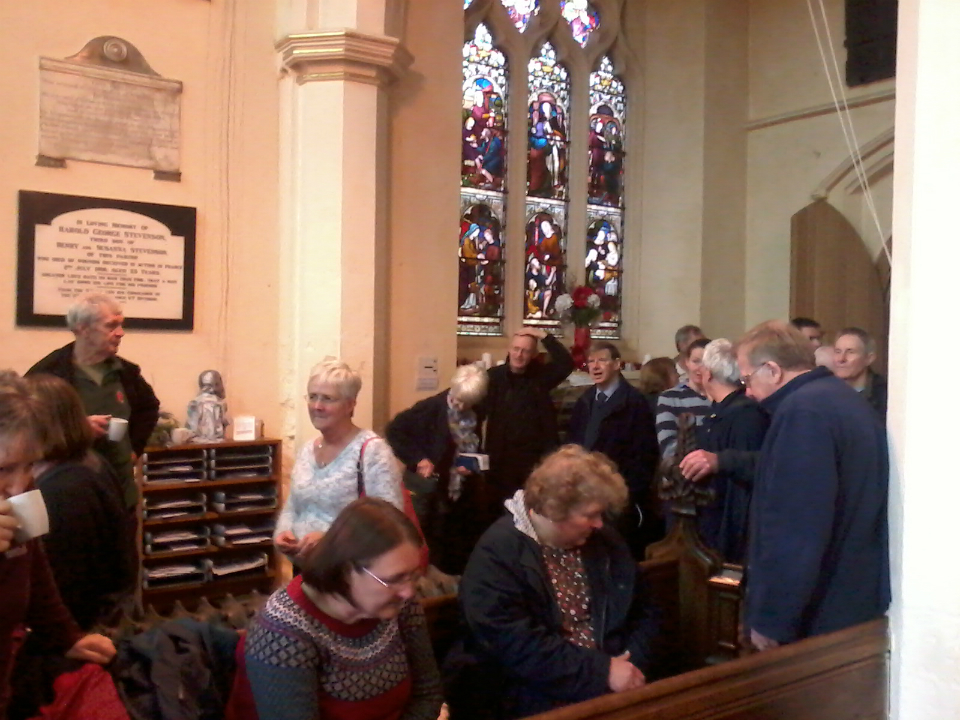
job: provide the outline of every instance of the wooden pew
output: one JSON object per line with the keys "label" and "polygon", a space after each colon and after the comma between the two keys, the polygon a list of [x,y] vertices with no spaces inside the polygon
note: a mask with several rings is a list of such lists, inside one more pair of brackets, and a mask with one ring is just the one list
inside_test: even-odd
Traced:
{"label": "wooden pew", "polygon": [[875,621],[656,682],[636,691],[602,697],[535,716],[537,720],[882,720],[887,714],[887,675],[889,647],[886,618]]}

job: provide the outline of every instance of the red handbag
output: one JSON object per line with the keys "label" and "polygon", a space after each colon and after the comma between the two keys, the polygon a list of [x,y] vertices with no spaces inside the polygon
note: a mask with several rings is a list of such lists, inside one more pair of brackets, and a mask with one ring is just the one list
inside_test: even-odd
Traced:
{"label": "red handbag", "polygon": [[[416,528],[422,542],[420,550],[421,567],[425,571],[429,565],[429,552],[424,534],[414,508],[410,491],[401,480],[401,489],[404,514],[409,518]],[[381,438],[374,436],[363,442],[359,454],[357,468],[357,478],[358,498],[366,496],[363,467],[363,456],[365,448],[370,441]]]}

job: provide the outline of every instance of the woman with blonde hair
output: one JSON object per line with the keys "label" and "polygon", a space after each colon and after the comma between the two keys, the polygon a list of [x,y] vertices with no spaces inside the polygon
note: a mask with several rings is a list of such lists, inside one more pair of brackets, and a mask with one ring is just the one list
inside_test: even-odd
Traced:
{"label": "woman with blonde hair", "polygon": [[473,364],[459,366],[453,375],[449,389],[419,402],[395,416],[386,429],[386,438],[412,478],[434,479],[435,488],[425,488],[429,497],[424,506],[424,524],[432,562],[445,573],[459,576],[476,541],[485,528],[481,510],[486,504],[482,474],[469,469],[457,460],[462,453],[476,453],[479,449],[479,435],[482,419],[474,410],[486,395],[488,377],[485,370]]}
{"label": "woman with blonde hair", "polygon": [[306,403],[312,424],[322,434],[301,448],[292,470],[288,498],[277,520],[274,541],[280,550],[301,562],[307,553],[322,537],[342,510],[361,494],[383,499],[403,510],[400,467],[387,442],[370,430],[362,429],[353,422],[356,400],[362,384],[361,376],[340,360],[326,359],[312,369],[307,385]]}
{"label": "woman with blonde hair", "polygon": [[[465,648],[478,659],[483,678],[478,686],[496,686],[499,717],[522,717],[602,695],[638,688],[645,684],[655,626],[636,565],[624,540],[604,520],[604,515],[623,506],[628,494],[624,480],[606,456],[569,444],[546,457],[506,505],[509,512],[490,527],[477,544],[463,575],[459,595],[469,633]],[[483,702],[483,698],[450,697],[452,713],[464,704]],[[476,678],[463,686],[477,686]]]}

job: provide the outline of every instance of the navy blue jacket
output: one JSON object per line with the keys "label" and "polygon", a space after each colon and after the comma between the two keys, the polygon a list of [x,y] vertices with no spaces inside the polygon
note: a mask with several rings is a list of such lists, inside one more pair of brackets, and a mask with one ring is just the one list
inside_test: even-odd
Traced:
{"label": "navy blue jacket", "polygon": [[632,662],[645,671],[648,666],[656,624],[637,566],[623,539],[608,525],[593,533],[583,548],[583,559],[591,592],[593,625],[598,649],[592,650],[576,646],[563,637],[562,620],[538,543],[515,528],[512,516],[504,515],[486,531],[471,556],[461,582],[459,596],[468,631],[467,648],[486,665],[499,671],[488,676],[488,682],[498,683],[487,690],[501,698],[501,716],[521,717],[608,693],[609,659],[630,650]]}
{"label": "navy blue jacket", "polygon": [[[707,546],[718,551],[726,562],[742,564],[746,548],[748,507],[753,480],[752,468],[741,466],[726,469],[721,462],[717,471],[709,480],[717,497],[710,506],[697,508],[698,530],[701,538]],[[745,396],[745,389],[739,388],[718,403],[714,402],[709,413],[696,430],[698,447],[723,457],[733,451],[757,454],[761,447],[768,423],[766,414],[755,401]]]}
{"label": "navy blue jacket", "polygon": [[885,612],[890,601],[887,512],[888,462],[886,435],[874,410],[849,386],[822,367],[797,377],[760,403],[771,415],[771,423],[758,459],[751,518],[745,622],[748,627],[782,643],[842,629],[877,618]]}
{"label": "navy blue jacket", "polygon": [[588,388],[578,399],[572,412],[569,429],[568,441],[582,446],[589,450],[602,452],[615,463],[626,481],[632,495],[637,496],[645,494],[651,485],[659,458],[659,449],[656,436],[654,416],[645,397],[621,377],[620,382],[616,390],[599,411],[595,429],[590,427],[596,399],[597,390],[595,386]]}

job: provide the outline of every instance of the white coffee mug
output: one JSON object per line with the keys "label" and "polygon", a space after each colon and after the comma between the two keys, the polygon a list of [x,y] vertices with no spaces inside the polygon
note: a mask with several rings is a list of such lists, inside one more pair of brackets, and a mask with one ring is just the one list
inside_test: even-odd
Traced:
{"label": "white coffee mug", "polygon": [[49,519],[42,495],[39,490],[33,490],[10,497],[9,501],[12,505],[14,517],[18,520],[19,526],[14,534],[15,539],[20,543],[49,533]]}
{"label": "white coffee mug", "polygon": [[128,420],[117,417],[111,417],[108,427],[108,437],[110,441],[117,442],[123,439],[127,431]]}

